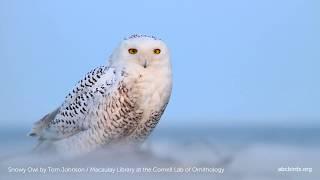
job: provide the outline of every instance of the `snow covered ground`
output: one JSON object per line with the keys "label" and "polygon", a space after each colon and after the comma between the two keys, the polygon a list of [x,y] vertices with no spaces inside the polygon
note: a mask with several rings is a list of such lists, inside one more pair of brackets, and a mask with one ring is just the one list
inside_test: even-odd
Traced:
{"label": "snow covered ground", "polygon": [[7,179],[48,179],[68,179],[73,177],[79,179],[105,179],[110,176],[114,179],[136,178],[143,177],[158,179],[165,177],[171,179],[241,179],[246,180],[255,179],[318,179],[320,175],[320,162],[319,129],[315,128],[243,128],[235,128],[179,129],[160,129],[138,150],[130,150],[119,147],[105,147],[82,157],[67,159],[51,154],[35,154],[31,153],[32,146],[36,143],[33,139],[23,136],[23,130],[7,133],[1,137],[0,177]]}

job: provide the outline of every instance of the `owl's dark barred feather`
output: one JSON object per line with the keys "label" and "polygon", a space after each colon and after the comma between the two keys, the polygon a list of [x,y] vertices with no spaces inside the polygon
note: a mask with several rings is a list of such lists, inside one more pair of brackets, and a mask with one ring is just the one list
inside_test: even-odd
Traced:
{"label": "owl's dark barred feather", "polygon": [[[123,81],[118,82],[114,80],[116,75],[123,76],[118,79],[122,79],[128,74],[123,70],[118,75],[115,70],[108,67],[101,66],[90,71],[85,77],[85,78],[79,81],[74,89],[66,97],[65,101],[60,108],[53,112],[54,114],[50,113],[35,124],[35,129],[40,129],[36,131],[34,129],[30,135],[34,136],[38,136],[40,140],[47,140],[45,139],[58,140],[71,136],[88,129],[93,129],[96,131],[91,134],[99,138],[99,143],[109,143],[113,141],[117,141],[121,139],[140,142],[144,140],[151,132],[159,120],[165,108],[165,105],[160,112],[153,112],[149,120],[142,124],[138,122],[142,119],[143,113],[136,104],[137,95],[132,94],[131,89],[126,86]],[[110,76],[102,83],[98,81],[109,71]],[[110,92],[110,88],[116,83],[118,83],[116,90]],[[41,123],[41,127],[37,126]]]}

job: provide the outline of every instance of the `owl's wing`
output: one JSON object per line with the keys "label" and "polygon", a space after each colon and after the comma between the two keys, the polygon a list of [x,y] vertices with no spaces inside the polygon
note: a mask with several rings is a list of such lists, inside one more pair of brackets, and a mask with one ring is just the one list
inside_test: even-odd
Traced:
{"label": "owl's wing", "polygon": [[114,68],[102,66],[92,70],[81,80],[77,84],[73,90],[67,95],[63,104],[58,108],[52,112],[48,114],[34,124],[34,126],[29,134],[31,136],[37,136],[40,140],[47,139],[58,140],[70,136],[86,129],[88,123],[86,117],[90,112],[94,110],[95,106],[102,98],[105,93],[115,84],[116,80],[116,76]]}

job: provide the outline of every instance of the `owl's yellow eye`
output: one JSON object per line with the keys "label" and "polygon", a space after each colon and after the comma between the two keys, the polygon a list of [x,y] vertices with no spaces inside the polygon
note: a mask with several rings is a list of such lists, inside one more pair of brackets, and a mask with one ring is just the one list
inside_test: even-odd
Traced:
{"label": "owl's yellow eye", "polygon": [[128,52],[131,54],[135,54],[139,51],[138,50],[134,48],[130,48],[129,50],[128,48]]}
{"label": "owl's yellow eye", "polygon": [[161,50],[159,49],[154,49],[154,54],[160,54],[161,52]]}

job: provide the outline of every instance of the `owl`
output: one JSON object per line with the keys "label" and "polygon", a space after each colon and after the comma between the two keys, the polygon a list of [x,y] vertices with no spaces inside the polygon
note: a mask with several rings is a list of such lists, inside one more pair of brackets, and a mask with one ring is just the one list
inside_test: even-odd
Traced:
{"label": "owl", "polygon": [[39,142],[38,147],[44,144],[49,144],[61,153],[82,154],[93,150],[104,145],[108,145],[114,143],[140,144],[148,137],[159,121],[169,101],[172,88],[172,70],[169,50],[165,43],[160,39],[153,36],[141,35],[133,35],[122,40],[118,46],[111,55],[106,65],[95,68],[89,72],[79,81],[71,92],[66,97],[62,105],[46,115],[41,119],[35,123],[29,135],[31,136],[38,137]]}

